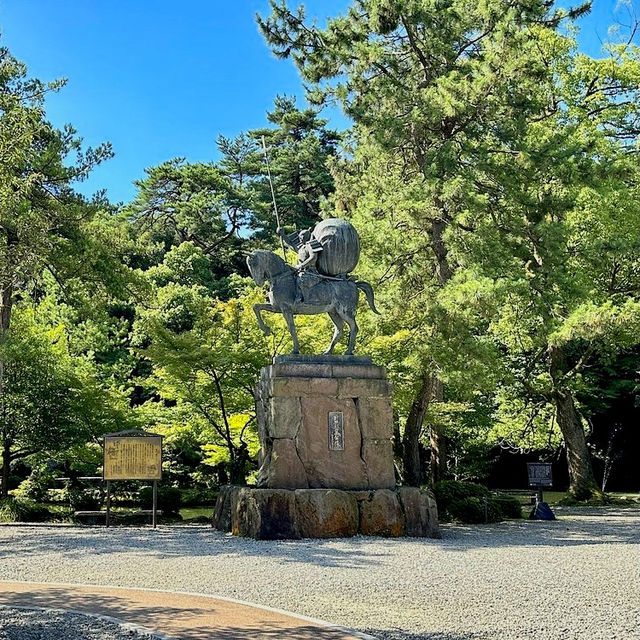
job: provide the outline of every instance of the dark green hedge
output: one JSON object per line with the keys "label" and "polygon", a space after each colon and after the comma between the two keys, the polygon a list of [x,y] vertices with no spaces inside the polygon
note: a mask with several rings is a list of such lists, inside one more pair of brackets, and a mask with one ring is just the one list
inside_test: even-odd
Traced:
{"label": "dark green hedge", "polygon": [[9,497],[0,499],[0,522],[44,522],[50,519],[52,514],[47,508],[32,501],[23,498]]}
{"label": "dark green hedge", "polygon": [[[158,488],[157,506],[159,510],[162,510],[164,515],[179,513],[182,502],[182,498],[180,489],[174,487],[160,486]],[[152,487],[147,486],[140,489],[139,494],[139,506],[143,509],[152,509]]]}
{"label": "dark green hedge", "polygon": [[[486,487],[475,483],[449,480],[445,480],[434,484],[433,489],[437,503],[440,517],[443,521],[452,520],[472,524],[487,522],[496,522],[508,518],[521,518],[521,505],[516,497],[504,495],[498,496],[492,495]],[[486,500],[486,516],[485,513],[485,498]]]}

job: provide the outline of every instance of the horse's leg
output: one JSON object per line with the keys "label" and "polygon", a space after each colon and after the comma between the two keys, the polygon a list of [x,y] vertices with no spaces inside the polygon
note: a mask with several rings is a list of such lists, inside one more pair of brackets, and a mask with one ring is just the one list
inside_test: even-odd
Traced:
{"label": "horse's leg", "polygon": [[293,342],[293,349],[292,354],[299,354],[299,348],[297,334],[293,316],[291,309],[285,311],[284,308],[282,312],[291,335]]}
{"label": "horse's leg", "polygon": [[277,312],[275,308],[271,304],[266,303],[256,304],[252,307],[256,316],[259,327],[263,330],[264,334],[267,336],[271,335],[272,331],[264,322],[261,315],[261,311]]}
{"label": "horse's leg", "polygon": [[355,318],[355,309],[353,312],[344,314],[343,317],[349,326],[350,330],[350,335],[349,339],[348,348],[344,355],[353,355],[355,344],[356,337],[358,332],[358,327]]}
{"label": "horse's leg", "polygon": [[334,348],[342,334],[344,325],[344,320],[336,311],[332,310],[333,311],[328,311],[328,316],[329,315],[334,325],[334,332],[332,340],[329,347],[325,352],[325,354],[331,354]]}

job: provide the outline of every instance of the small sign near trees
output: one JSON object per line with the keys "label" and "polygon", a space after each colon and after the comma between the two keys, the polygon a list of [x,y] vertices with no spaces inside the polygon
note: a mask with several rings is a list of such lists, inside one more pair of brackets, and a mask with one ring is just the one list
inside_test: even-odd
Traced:
{"label": "small sign near trees", "polygon": [[555,520],[556,518],[548,504],[543,500],[543,487],[552,487],[552,467],[551,463],[541,463],[527,463],[529,486],[537,489],[536,504],[529,517],[530,519],[539,520]]}
{"label": "small sign near trees", "polygon": [[551,463],[527,463],[528,477],[530,487],[552,487],[552,467]]}

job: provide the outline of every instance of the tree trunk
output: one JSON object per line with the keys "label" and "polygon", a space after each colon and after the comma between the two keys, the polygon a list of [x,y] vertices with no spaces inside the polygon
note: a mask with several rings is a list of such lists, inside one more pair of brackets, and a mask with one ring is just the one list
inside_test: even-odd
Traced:
{"label": "tree trunk", "polygon": [[[438,282],[442,287],[452,278],[453,274],[448,258],[448,250],[444,241],[444,234],[447,224],[443,218],[437,218],[433,220],[430,232],[431,246],[435,259],[435,274]],[[430,447],[431,451],[429,469],[429,477],[431,484],[441,480],[446,470],[446,444],[441,425],[434,423],[430,429]],[[444,386],[442,380],[435,378],[433,384],[432,399],[441,403],[444,399]],[[445,208],[443,203],[438,198],[435,202],[444,215]]]}
{"label": "tree trunk", "polygon": [[431,240],[431,247],[434,253],[435,259],[436,276],[440,285],[443,285],[451,279],[453,273],[448,261],[448,252],[443,238],[447,223],[442,218],[437,218],[432,223],[430,232]]}
{"label": "tree trunk", "polygon": [[403,436],[403,455],[404,481],[407,486],[418,486],[421,478],[421,466],[419,452],[419,446],[420,436],[425,414],[432,396],[433,378],[428,373],[424,372],[420,380],[420,384],[408,415]]}
{"label": "tree trunk", "polygon": [[[13,300],[13,288],[9,283],[2,288],[0,315],[0,345],[4,342],[10,323]],[[5,423],[2,430],[3,434],[2,467],[2,484],[1,493],[2,497],[7,497],[8,493],[8,483],[10,472],[11,453],[10,449],[11,443],[7,433],[7,426]],[[0,408],[3,404],[4,397],[5,365],[0,353]]]}
{"label": "tree trunk", "polygon": [[570,481],[569,493],[575,498],[581,500],[589,499],[597,489],[592,467],[591,460],[582,423],[576,410],[573,398],[569,391],[554,391],[553,397],[556,410],[556,418],[565,443]]}
{"label": "tree trunk", "polygon": [[562,385],[562,378],[566,372],[566,357],[561,347],[551,347],[549,351],[551,359],[551,375],[555,388],[552,395],[556,411],[556,419],[563,436],[566,450],[570,482],[569,493],[572,497],[581,500],[589,499],[597,489],[590,456],[582,423],[576,409],[572,393]]}
{"label": "tree trunk", "polygon": [[[430,483],[432,484],[442,479],[446,472],[446,458],[447,454],[446,447],[446,439],[443,433],[442,425],[436,422],[430,426],[430,448],[431,452],[429,469]],[[444,387],[442,381],[435,379],[433,390],[433,401],[444,402]]]}
{"label": "tree trunk", "polygon": [[[403,438],[403,456],[404,480],[407,485],[416,486],[420,484],[422,473],[419,452],[419,441],[425,414],[431,400],[436,394],[441,401],[443,397],[443,383],[434,376],[423,372],[418,390],[412,404],[406,423]],[[450,280],[453,274],[448,261],[448,251],[443,237],[447,222],[442,218],[436,218],[432,222],[429,232],[431,249],[433,253],[435,266],[434,273],[437,281],[442,287]],[[445,458],[444,439],[439,432],[439,428],[436,424],[430,435],[432,449],[430,469],[431,481],[434,477],[439,477],[445,465]],[[436,204],[444,213],[444,204],[438,200]],[[436,453],[434,458],[434,445]]]}
{"label": "tree trunk", "polygon": [[1,495],[3,498],[8,496],[10,471],[11,453],[10,441],[6,438],[3,443],[2,456],[2,480]]}

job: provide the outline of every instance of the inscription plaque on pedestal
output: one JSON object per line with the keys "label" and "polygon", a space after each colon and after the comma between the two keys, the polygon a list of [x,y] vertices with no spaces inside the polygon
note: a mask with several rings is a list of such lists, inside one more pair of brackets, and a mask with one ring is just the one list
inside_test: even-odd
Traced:
{"label": "inscription plaque on pedestal", "polygon": [[329,412],[328,416],[329,438],[329,450],[340,451],[344,451],[344,429],[343,412]]}

